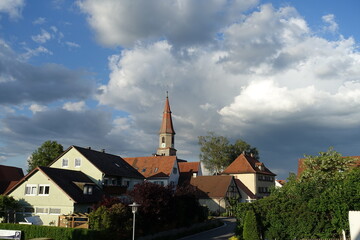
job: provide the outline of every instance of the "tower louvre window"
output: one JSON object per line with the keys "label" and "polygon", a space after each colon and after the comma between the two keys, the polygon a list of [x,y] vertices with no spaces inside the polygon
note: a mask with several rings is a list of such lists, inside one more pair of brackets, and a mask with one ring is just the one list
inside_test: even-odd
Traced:
{"label": "tower louvre window", "polygon": [[162,143],[165,143],[165,137],[162,137]]}

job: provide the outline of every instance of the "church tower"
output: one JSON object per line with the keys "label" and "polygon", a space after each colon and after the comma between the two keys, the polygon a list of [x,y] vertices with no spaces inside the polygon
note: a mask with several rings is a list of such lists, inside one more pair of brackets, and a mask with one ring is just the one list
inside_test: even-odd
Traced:
{"label": "church tower", "polygon": [[176,156],[176,151],[177,151],[174,147],[174,138],[175,132],[173,126],[170,107],[168,95],[166,97],[165,105],[163,113],[162,123],[160,128],[159,137],[159,147],[157,150],[157,155],[172,156]]}

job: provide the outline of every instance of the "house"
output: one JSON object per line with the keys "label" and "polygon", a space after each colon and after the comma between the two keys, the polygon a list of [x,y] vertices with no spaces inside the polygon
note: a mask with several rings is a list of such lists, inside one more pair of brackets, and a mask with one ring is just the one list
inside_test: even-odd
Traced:
{"label": "house", "polygon": [[48,166],[54,168],[71,170],[83,172],[85,174],[105,192],[103,193],[113,196],[119,196],[123,194],[128,190],[130,190],[137,184],[143,182],[144,178],[143,175],[138,172],[119,156],[111,154],[105,152],[105,150],[97,151],[90,148],[84,148],[76,146],[71,146],[66,150]]}
{"label": "house", "polygon": [[237,199],[239,202],[242,196],[235,182],[235,178],[232,176],[224,176],[218,175],[216,176],[200,176],[192,177],[189,184],[197,188],[196,194],[199,199],[199,203],[208,207],[211,212],[218,214],[224,213],[230,204],[229,199]]}
{"label": "house", "polygon": [[86,174],[80,171],[71,170],[46,167],[37,167],[20,180],[16,185],[4,194],[14,197],[17,201],[18,200],[22,208],[22,212],[17,212],[17,221],[24,221],[25,217],[32,217],[37,216],[40,220],[39,224],[44,225],[58,225],[58,219],[61,214],[84,213],[89,212],[94,203],[98,202],[102,199],[103,193],[99,186],[92,181]]}
{"label": "house", "polygon": [[276,174],[272,173],[264,164],[253,157],[246,154],[242,152],[220,175],[229,175],[233,176],[241,181],[257,198],[261,198],[270,195],[270,189],[275,186],[275,178]]}
{"label": "house", "polygon": [[3,194],[13,186],[21,179],[24,177],[24,174],[22,169],[20,168],[10,166],[0,165],[0,194]]}
{"label": "house", "polygon": [[169,186],[167,185],[175,186],[178,184],[179,174],[178,162],[176,156],[160,156],[157,155],[153,156],[144,157],[126,158],[123,159],[131,166],[144,176],[146,180],[163,186]]}
{"label": "house", "polygon": [[275,180],[275,187],[277,188],[279,188],[283,187],[286,182],[286,180]]}
{"label": "house", "polygon": [[239,190],[242,197],[240,201],[243,202],[252,202],[258,199],[258,197],[251,191],[250,190],[247,186],[238,179],[235,178],[235,182]]}
{"label": "house", "polygon": [[179,185],[185,184],[190,182],[191,177],[202,176],[202,171],[200,162],[190,162],[178,160],[178,164],[180,173],[179,181]]}

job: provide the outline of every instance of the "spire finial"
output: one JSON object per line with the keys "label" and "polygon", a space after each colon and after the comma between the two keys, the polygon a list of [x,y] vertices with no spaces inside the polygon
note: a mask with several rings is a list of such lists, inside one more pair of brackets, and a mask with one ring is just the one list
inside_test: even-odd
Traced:
{"label": "spire finial", "polygon": [[166,96],[168,99],[168,91],[166,91]]}

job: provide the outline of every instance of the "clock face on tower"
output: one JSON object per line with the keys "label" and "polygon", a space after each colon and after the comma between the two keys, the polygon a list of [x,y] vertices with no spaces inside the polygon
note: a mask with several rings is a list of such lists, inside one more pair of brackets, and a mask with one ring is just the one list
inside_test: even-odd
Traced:
{"label": "clock face on tower", "polygon": [[165,147],[165,143],[162,143],[161,146],[162,147],[164,148]]}

